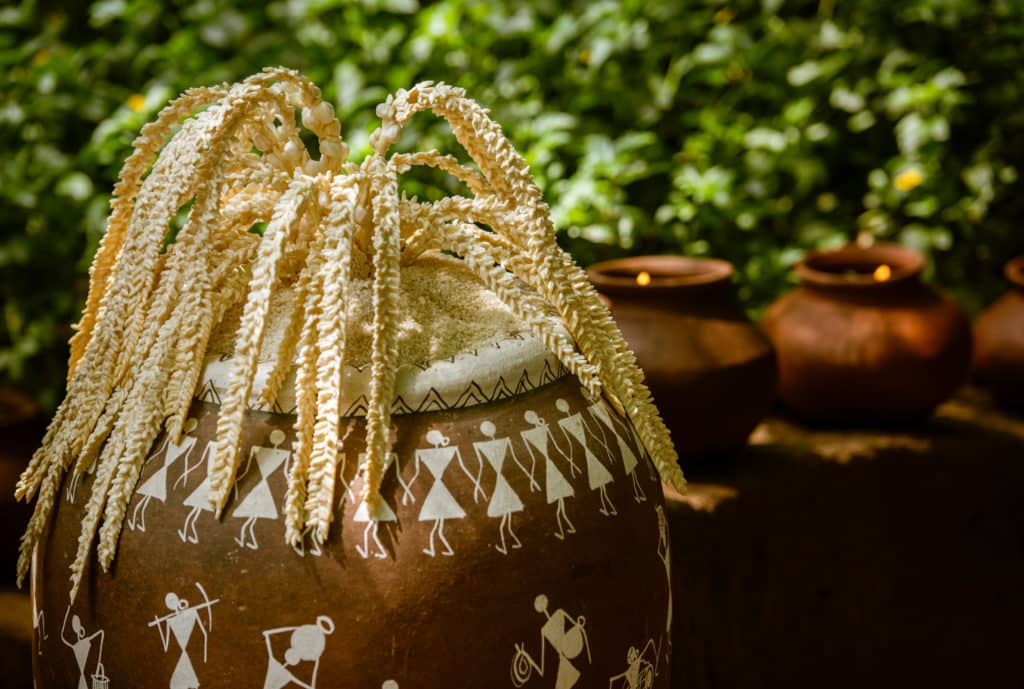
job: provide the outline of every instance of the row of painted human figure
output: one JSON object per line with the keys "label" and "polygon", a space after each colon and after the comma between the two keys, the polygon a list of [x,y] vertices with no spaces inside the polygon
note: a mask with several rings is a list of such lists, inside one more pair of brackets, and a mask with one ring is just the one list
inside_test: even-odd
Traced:
{"label": "row of painted human figure", "polygon": [[[274,628],[263,632],[268,659],[263,689],[284,689],[288,687],[316,689],[317,677],[327,637],[335,631],[335,623],[329,616],[320,615],[314,623]],[[195,665],[189,653],[191,640],[197,631],[202,640],[203,665],[207,660],[209,637],[213,627],[213,609],[220,599],[210,599],[200,583],[195,583],[204,602],[193,604],[173,592],[166,593],[165,602],[168,612],[148,622],[148,628],[157,628],[164,652],[169,651],[172,638],[180,654],[169,680],[169,689],[198,689],[200,683]],[[73,653],[79,674],[77,689],[110,689],[110,680],[103,665],[104,630],[87,633],[78,615],[71,615],[70,605],[66,611],[60,639]],[[36,613],[36,624],[39,650],[42,654],[42,641],[46,639],[42,613]],[[398,689],[398,684],[393,680],[385,680],[381,689]],[[71,634],[67,629],[70,615]],[[93,671],[89,676],[90,658]]]}
{"label": "row of painted human figure", "polygon": [[[472,443],[477,465],[475,473],[467,466],[458,446],[452,446],[441,431],[434,429],[425,434],[430,447],[416,450],[414,475],[405,482],[396,454],[388,455],[388,466],[395,464],[404,506],[417,500],[412,490],[424,466],[434,480],[420,508],[418,520],[433,522],[424,554],[452,555],[454,551],[444,532],[445,521],[466,517],[466,513],[445,484],[444,475],[454,461],[473,484],[473,501],[488,500],[481,482],[485,463],[495,472],[495,482],[487,507],[487,516],[499,519],[497,550],[503,554],[522,545],[513,528],[512,516],[525,507],[506,475],[506,467],[514,466],[528,478],[531,492],[542,490],[536,476],[538,462],[542,462],[547,503],[555,505],[556,538],[563,539],[576,530],[566,511],[566,500],[576,495],[570,479],[586,472],[589,488],[599,494],[600,514],[610,517],[618,514],[606,487],[616,479],[598,455],[621,458],[625,475],[631,479],[634,501],[643,503],[647,498],[637,473],[641,446],[631,426],[612,413],[603,399],[589,405],[584,412],[572,412],[566,399],[558,399],[555,406],[563,416],[556,422],[561,441],[542,417],[532,410],[523,415],[529,427],[519,432],[529,459],[516,453],[511,437],[498,437],[496,425],[488,419],[478,427],[484,439]],[[230,516],[244,520],[235,540],[241,548],[258,549],[255,527],[259,519],[278,520],[280,513],[268,480],[281,468],[287,476],[291,454],[283,445],[287,435],[277,428],[269,433],[270,446],[253,446],[239,481],[256,466],[258,482],[232,510]],[[213,443],[206,443],[197,461],[190,463],[198,440],[191,434],[198,424],[194,418],[187,421],[182,441],[173,443],[166,437],[146,461],[154,461],[162,455],[161,465],[136,489],[136,501],[127,523],[131,530],[145,531],[146,510],[152,501],[167,502],[171,466],[183,459],[184,468],[171,487],[187,486],[190,475],[207,461]],[[362,543],[355,546],[359,556],[384,558],[388,555],[379,535],[381,526],[397,520],[393,507],[382,499],[373,513],[364,501],[358,505],[352,520],[366,524]],[[212,511],[209,500],[209,479],[207,475],[182,502],[191,509],[177,533],[184,543],[198,543],[197,521],[204,511]],[[360,472],[346,480],[345,455],[341,455],[339,473],[344,483],[341,500],[356,499],[353,484]],[[67,499],[74,503],[79,482],[73,479],[67,490]],[[652,481],[657,481],[650,463],[646,462]],[[309,552],[318,556],[320,550],[314,546]],[[360,471],[366,454],[360,454]],[[639,449],[635,453],[626,437]],[[560,464],[569,470],[568,480]]]}
{"label": "row of painted human figure", "polygon": [[[581,662],[584,651],[588,665],[592,660],[584,615],[573,617],[562,608],[549,613],[548,597],[542,594],[535,597],[534,608],[545,618],[540,630],[541,641],[538,653],[531,654],[524,643],[515,643],[511,667],[511,682],[516,687],[522,687],[536,674],[543,679],[550,670],[547,662],[549,645],[555,655],[554,689],[573,689],[584,673],[573,663]],[[263,689],[285,689],[289,687],[316,689],[317,677],[327,638],[336,628],[330,616],[320,615],[314,623],[274,628],[262,632],[268,657]],[[207,660],[209,636],[213,628],[213,608],[220,599],[210,599],[197,581],[196,586],[203,598],[203,603],[192,604],[172,591],[165,596],[166,613],[151,620],[147,626],[157,628],[164,651],[168,651],[173,638],[180,654],[169,680],[169,689],[198,689],[200,681],[189,651],[190,641],[197,630],[201,636],[203,665]],[[72,636],[68,637],[66,628],[71,609],[69,605],[61,632],[61,640],[73,653],[79,673],[78,689],[90,689],[87,677],[89,660],[93,658],[92,689],[109,689],[110,683],[102,662],[104,629],[88,634],[77,615],[71,616]],[[641,649],[631,645],[626,654],[626,669],[609,678],[609,689],[652,689],[662,656],[662,647],[667,635],[656,643],[650,638]],[[399,689],[395,680],[386,680],[381,689]]]}

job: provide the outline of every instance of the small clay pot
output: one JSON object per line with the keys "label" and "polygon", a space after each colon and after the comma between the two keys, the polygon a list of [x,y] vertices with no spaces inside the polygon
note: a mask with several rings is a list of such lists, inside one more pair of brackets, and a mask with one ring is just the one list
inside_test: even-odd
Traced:
{"label": "small clay pot", "polygon": [[[689,459],[742,447],[758,422],[768,414],[774,401],[775,366],[771,343],[748,319],[737,300],[730,279],[734,268],[727,261],[677,256],[640,256],[597,263],[589,268],[589,278],[610,304],[611,312],[635,354],[680,454]],[[637,284],[645,281],[642,272],[650,279],[649,284]]]}
{"label": "small clay pot", "polygon": [[974,371],[976,380],[992,391],[999,404],[1015,408],[1024,408],[1024,255],[1010,261],[1005,268],[1005,274],[1011,289],[991,305],[979,316],[974,325]]}
{"label": "small clay pot", "polygon": [[919,281],[926,261],[921,253],[899,245],[881,244],[868,248],[850,246],[827,252],[812,252],[795,268],[801,285],[775,302],[767,313],[763,326],[776,348],[779,365],[779,396],[790,409],[807,420],[853,424],[915,420],[927,416],[937,405],[950,397],[965,379],[970,361],[971,339],[969,323],[962,309],[948,296]]}

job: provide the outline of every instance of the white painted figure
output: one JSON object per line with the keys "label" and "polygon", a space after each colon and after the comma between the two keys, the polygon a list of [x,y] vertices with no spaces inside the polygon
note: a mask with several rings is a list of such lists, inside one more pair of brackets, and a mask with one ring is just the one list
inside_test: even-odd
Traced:
{"label": "white painted figure", "polygon": [[670,631],[671,627],[673,607],[672,594],[671,567],[670,541],[669,539],[667,519],[663,507],[659,504],[656,508],[659,529],[658,552],[658,556],[662,561],[665,569],[668,591],[668,606],[666,618],[666,634]]}
{"label": "white painted figure", "polygon": [[522,544],[512,529],[512,514],[523,510],[524,506],[521,500],[504,475],[503,468],[506,458],[510,456],[514,463],[529,479],[531,492],[540,490],[540,486],[534,477],[536,462],[531,453],[531,465],[528,469],[516,456],[510,437],[496,438],[496,426],[492,421],[486,420],[480,424],[480,431],[488,440],[474,442],[473,446],[479,462],[486,461],[496,473],[496,480],[487,511],[489,517],[501,519],[499,526],[500,544],[495,545],[496,549],[503,554],[507,554],[508,550],[506,535],[512,540],[511,548],[520,548]]}
{"label": "white painted figure", "polygon": [[[293,550],[301,557],[305,557],[307,553],[312,556],[322,556],[322,549],[315,539],[309,537],[312,531],[312,527],[306,527],[300,534],[301,538],[298,545],[292,545]],[[310,545],[307,550],[306,542],[308,538]]]}
{"label": "white painted figure", "polygon": [[[165,604],[170,612],[151,621],[148,626],[156,626],[159,631],[164,650],[167,651],[172,637],[178,644],[181,654],[170,679],[169,689],[198,689],[200,683],[188,651],[189,642],[194,631],[198,628],[203,640],[203,664],[207,659],[208,638],[212,627],[212,608],[220,599],[210,600],[200,583],[196,581],[195,585],[204,599],[203,603],[191,606],[187,600],[179,597],[175,592],[169,592],[165,597]],[[206,620],[205,624],[200,613],[205,613]]]}
{"label": "white painted figure", "polygon": [[398,477],[403,489],[402,503],[416,500],[410,489],[420,474],[421,468],[425,464],[434,481],[425,499],[419,515],[419,521],[434,521],[429,537],[429,546],[422,551],[433,558],[436,554],[435,543],[435,536],[439,539],[444,547],[442,555],[451,556],[454,552],[444,535],[444,524],[446,520],[464,518],[466,513],[456,500],[443,481],[444,474],[452,460],[456,460],[463,472],[474,483],[473,501],[478,502],[478,494],[487,499],[480,484],[482,469],[482,463],[475,477],[465,465],[458,446],[449,446],[449,438],[443,435],[440,430],[432,429],[426,435],[426,440],[434,447],[417,449],[415,455],[415,472],[407,484],[402,478],[400,467],[398,471]]}
{"label": "white painted figure", "polygon": [[547,424],[535,411],[529,410],[524,413],[524,419],[533,427],[519,432],[533,461],[535,461],[534,451],[540,453],[545,463],[545,473],[546,495],[548,504],[557,503],[556,512],[556,523],[558,530],[554,533],[558,539],[563,540],[566,533],[572,534],[576,531],[565,510],[565,499],[574,496],[574,489],[554,463],[551,454],[552,447],[572,465],[572,460],[564,454],[554,441]]}
{"label": "white painted figure", "polygon": [[[658,650],[653,640],[649,640],[642,651],[631,645],[627,652],[627,667],[625,671],[609,678],[609,689],[652,689],[657,673]],[[654,658],[653,664],[649,658]]]}
{"label": "white painted figure", "polygon": [[639,461],[629,445],[616,428],[604,400],[599,400],[587,407],[589,413],[599,421],[599,428],[606,428],[612,434],[618,449],[626,475],[630,476],[632,482],[635,502],[641,503],[646,501],[646,495],[643,490],[636,472]]}
{"label": "white painted figure", "polygon": [[589,488],[598,491],[601,504],[599,511],[603,516],[615,516],[617,512],[607,492],[607,484],[614,482],[614,477],[590,448],[587,441],[587,425],[581,412],[572,413],[568,402],[563,399],[556,399],[556,408],[565,416],[557,422],[566,439],[569,449],[570,459],[573,454],[573,444],[570,438],[575,438],[584,451]]}
{"label": "white painted figure", "polygon": [[68,503],[75,503],[77,496],[77,491],[84,476],[92,473],[93,469],[92,464],[80,472],[75,471],[71,471],[68,480],[66,491],[66,499]]}
{"label": "white painted figure", "polygon": [[[170,442],[169,436],[165,437],[159,448],[148,458],[147,462],[155,458],[162,450],[164,453],[162,466],[155,472],[137,489],[136,494],[143,496],[141,500],[135,504],[132,515],[127,521],[129,528],[133,530],[145,531],[145,510],[152,499],[156,499],[162,502],[166,502],[169,469],[178,459],[185,457],[186,465],[188,456],[197,443],[197,438],[192,436],[184,435],[179,443]],[[190,418],[185,422],[184,433],[190,433],[195,430],[197,423],[196,418]]]}
{"label": "white painted figure", "polygon": [[[332,634],[335,629],[334,621],[329,616],[319,616],[314,624],[285,627],[269,630],[263,632],[268,655],[268,665],[263,689],[281,689],[292,686],[307,689],[315,689],[320,660],[326,645],[326,636]],[[280,659],[276,656],[273,646],[274,637],[289,634],[289,646]]]}
{"label": "white painted figure", "polygon": [[547,597],[542,594],[536,597],[534,606],[536,611],[545,615],[546,620],[541,629],[541,646],[538,661],[526,651],[524,643],[514,644],[515,651],[511,668],[511,676],[514,686],[521,687],[529,681],[533,672],[544,678],[546,670],[546,649],[549,644],[559,658],[555,678],[554,689],[570,689],[576,685],[583,673],[572,663],[586,650],[587,663],[592,662],[588,639],[585,628],[585,619],[582,615],[574,618],[561,608],[549,614]]}
{"label": "white painted figure", "polygon": [[245,519],[239,534],[235,539],[239,546],[257,550],[258,546],[254,529],[257,519],[278,519],[279,513],[268,480],[283,465],[286,476],[289,471],[288,463],[292,452],[280,447],[287,437],[281,429],[275,429],[270,432],[269,437],[272,447],[255,446],[251,448],[249,458],[245,468],[238,477],[236,483],[240,483],[242,479],[250,470],[255,460],[259,476],[259,482],[232,511],[232,517]]}
{"label": "white painted figure", "polygon": [[[372,537],[375,547],[374,557],[381,559],[386,558],[388,554],[379,537],[379,530],[382,522],[387,530],[387,523],[397,521],[396,514],[383,496],[378,497],[375,507],[370,507],[364,499],[360,502],[353,517],[353,521],[366,524],[363,543],[355,546],[356,550],[361,557],[368,559],[370,555],[369,541]],[[397,454],[388,452],[382,472],[386,473],[397,460]],[[357,475],[364,470],[366,463],[366,453],[360,453]]]}
{"label": "white painted figure", "polygon": [[194,470],[205,464],[206,468],[206,474],[203,480],[183,501],[183,505],[191,508],[182,527],[177,533],[183,542],[192,543],[198,543],[196,523],[201,513],[205,511],[213,512],[213,508],[210,502],[209,492],[210,488],[209,467],[209,457],[214,443],[207,443],[199,459],[195,464],[190,466],[186,457],[185,467],[183,472],[175,482],[173,488],[177,488],[179,483],[186,486],[189,474]]}
{"label": "white painted figure", "polygon": [[[70,615],[71,607],[70,604],[66,611],[61,631],[61,641],[73,652],[80,675],[77,689],[90,689],[87,680],[87,665],[92,652],[94,641],[97,647],[95,658],[93,677],[105,678],[102,663],[102,656],[104,636],[104,631],[100,629],[88,635],[78,615]],[[67,627],[69,615],[71,619],[72,635],[68,636]]]}
{"label": "white painted figure", "polygon": [[48,639],[45,627],[45,612],[42,610],[38,610],[36,606],[37,602],[37,596],[32,596],[33,616],[33,629],[35,633],[37,641],[37,651],[38,655],[42,655],[43,651],[43,642]]}

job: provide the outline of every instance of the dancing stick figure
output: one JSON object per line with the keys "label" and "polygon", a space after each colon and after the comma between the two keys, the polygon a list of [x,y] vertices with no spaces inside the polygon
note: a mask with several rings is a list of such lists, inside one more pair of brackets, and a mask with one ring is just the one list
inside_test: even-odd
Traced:
{"label": "dancing stick figure", "polygon": [[520,432],[531,458],[535,462],[534,451],[539,452],[545,461],[546,496],[548,504],[557,502],[556,519],[558,530],[554,535],[560,540],[564,539],[566,533],[573,534],[576,530],[566,514],[564,499],[574,496],[574,490],[553,462],[549,449],[549,442],[572,466],[572,460],[567,457],[554,442],[545,420],[532,410],[524,412],[524,419],[534,427]]}
{"label": "dancing stick figure", "polygon": [[[165,597],[165,605],[171,612],[150,622],[149,627],[157,626],[164,649],[167,652],[172,635],[178,643],[181,653],[170,680],[169,689],[198,689],[199,681],[188,653],[188,645],[194,630],[198,628],[203,638],[203,663],[207,661],[208,636],[212,628],[212,607],[219,599],[210,600],[201,585],[197,581],[195,584],[204,599],[204,603],[189,607],[189,602],[170,591]],[[204,624],[199,612],[205,610],[207,614],[207,625]]]}
{"label": "dancing stick figure", "polygon": [[[609,679],[609,689],[652,689],[657,672],[656,664],[660,654],[653,640],[649,640],[641,652],[634,646],[630,646],[627,652],[627,670]],[[655,659],[655,663],[651,663],[647,658],[649,652]]]}
{"label": "dancing stick figure", "polygon": [[[151,460],[164,449],[163,465],[153,474],[135,492],[143,497],[134,507],[132,516],[126,521],[130,529],[145,532],[145,512],[148,505],[153,498],[162,502],[166,502],[169,467],[183,456],[187,465],[188,456],[197,442],[197,438],[185,435],[180,443],[172,443],[169,436],[165,437],[161,445],[146,461]],[[189,418],[186,422],[184,428],[185,433],[190,433],[197,427],[197,419]]]}
{"label": "dancing stick figure", "polygon": [[607,484],[613,482],[614,478],[610,472],[590,449],[587,440],[587,429],[583,415],[579,412],[572,413],[568,402],[563,399],[556,399],[556,408],[566,416],[559,420],[558,424],[568,442],[570,459],[573,454],[573,444],[570,438],[575,438],[584,451],[587,471],[588,483],[591,490],[598,490],[601,502],[600,513],[605,516],[615,516],[617,512],[607,493]]}
{"label": "dancing stick figure", "polygon": [[77,689],[89,689],[86,677],[86,667],[92,648],[93,640],[98,639],[98,646],[95,660],[96,676],[103,676],[102,661],[102,655],[104,636],[104,631],[101,629],[87,636],[78,614],[71,616],[71,624],[74,635],[70,641],[66,637],[66,629],[71,607],[70,604],[66,611],[61,631],[61,639],[64,644],[71,649],[75,657],[80,675]]}
{"label": "dancing stick figure", "polygon": [[33,610],[33,628],[37,639],[38,655],[42,655],[43,651],[43,642],[49,638],[45,629],[45,611],[36,609],[36,599],[34,596],[32,600]]}
{"label": "dancing stick figure", "polygon": [[241,528],[239,536],[234,539],[240,547],[247,547],[254,550],[258,549],[254,528],[257,519],[278,519],[279,513],[268,480],[273,473],[283,465],[285,474],[289,473],[288,462],[291,454],[289,450],[279,448],[287,436],[279,429],[273,429],[269,435],[269,439],[273,447],[254,446],[251,450],[248,462],[236,482],[240,482],[250,469],[255,459],[260,476],[258,483],[232,512],[233,517],[246,519]]}
{"label": "dancing stick figure", "polygon": [[588,663],[592,662],[588,639],[585,629],[585,619],[582,615],[576,618],[572,617],[562,608],[549,615],[547,597],[542,594],[536,597],[534,606],[536,611],[545,615],[546,621],[541,629],[541,649],[539,663],[526,651],[523,643],[514,644],[515,652],[513,657],[511,671],[512,682],[515,687],[521,687],[528,681],[535,670],[542,678],[545,674],[546,647],[549,643],[558,656],[558,666],[556,674],[554,689],[571,689],[579,680],[581,673],[572,663],[585,649]]}
{"label": "dancing stick figure", "polygon": [[[380,495],[377,499],[374,507],[370,507],[365,499],[361,501],[353,517],[353,521],[368,524],[364,530],[364,539],[362,545],[356,544],[355,548],[361,557],[368,559],[370,553],[369,540],[372,536],[376,549],[374,556],[380,559],[386,558],[388,554],[379,537],[379,530],[381,522],[396,522],[397,518],[395,513],[384,497]],[[385,474],[397,459],[397,455],[389,452],[386,457],[383,471]],[[367,459],[366,453],[361,453],[359,457],[359,467],[357,474],[364,469]]]}
{"label": "dancing stick figure", "polygon": [[[320,660],[326,646],[326,636],[332,634],[335,629],[334,621],[329,616],[319,616],[314,624],[278,628],[263,632],[268,655],[268,665],[263,689],[280,689],[292,685],[306,689],[315,689]],[[272,642],[273,637],[290,633],[289,648],[285,651],[283,661],[278,659],[275,655]],[[304,681],[296,676],[291,669],[301,663],[312,663],[309,682]]]}
{"label": "dancing stick figure", "polygon": [[93,465],[89,465],[80,472],[76,470],[71,471],[66,491],[66,499],[69,504],[74,504],[77,496],[77,491],[84,476],[93,472]]}
{"label": "dancing stick figure", "polygon": [[439,538],[445,549],[442,554],[450,557],[454,552],[444,535],[444,520],[464,518],[466,514],[443,482],[443,475],[454,458],[464,473],[474,483],[473,501],[478,502],[478,493],[487,499],[480,484],[482,469],[482,463],[475,477],[465,465],[458,447],[454,446],[449,447],[449,438],[434,428],[426,434],[426,440],[435,447],[417,449],[415,455],[415,471],[413,477],[406,484],[402,478],[400,468],[398,472],[399,481],[403,488],[402,504],[416,500],[410,488],[419,476],[422,464],[426,464],[428,470],[435,479],[425,499],[419,515],[419,521],[433,521],[434,525],[431,530],[428,547],[422,551],[431,557],[435,557],[435,535]]}
{"label": "dancing stick figure", "polygon": [[668,589],[668,605],[666,621],[666,632],[670,632],[671,626],[673,609],[672,594],[671,567],[670,541],[669,539],[667,519],[663,507],[658,505],[656,511],[658,522],[659,534],[658,547],[658,555],[662,561],[665,569]]}
{"label": "dancing stick figure", "polygon": [[[198,518],[203,511],[213,512],[213,508],[210,502],[209,495],[210,483],[208,458],[214,443],[207,443],[204,448],[198,461],[190,467],[187,456],[184,471],[174,483],[173,488],[177,488],[179,483],[186,485],[190,472],[205,464],[207,469],[207,473],[203,480],[183,502],[183,505],[192,508],[187,516],[183,525],[177,532],[183,542],[198,543],[196,524]],[[234,490],[237,496],[237,486]]]}
{"label": "dancing stick figure", "polygon": [[505,477],[502,470],[506,456],[511,456],[512,460],[529,479],[531,492],[541,490],[534,476],[536,463],[531,453],[531,465],[529,470],[521,463],[516,455],[510,437],[496,439],[496,425],[488,419],[480,424],[480,431],[489,440],[473,442],[474,450],[480,463],[485,458],[496,474],[495,485],[487,511],[488,517],[501,518],[499,525],[500,544],[494,547],[503,554],[507,554],[506,531],[513,542],[512,548],[520,548],[522,544],[512,529],[512,513],[524,510],[524,506],[521,500]]}
{"label": "dancing stick figure", "polygon": [[634,499],[638,504],[646,501],[646,495],[643,490],[636,472],[639,462],[635,454],[615,427],[605,402],[601,399],[587,407],[588,412],[599,421],[598,428],[605,427],[613,434],[623,465],[626,474],[631,477],[634,495]]}

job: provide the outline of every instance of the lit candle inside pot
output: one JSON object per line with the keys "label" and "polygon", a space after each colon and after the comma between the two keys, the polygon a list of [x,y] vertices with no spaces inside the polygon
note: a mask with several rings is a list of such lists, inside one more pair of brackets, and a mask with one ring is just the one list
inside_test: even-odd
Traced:
{"label": "lit candle inside pot", "polygon": [[911,420],[927,416],[934,407],[952,395],[964,380],[970,356],[971,342],[967,318],[962,309],[947,295],[920,281],[926,258],[919,252],[908,247],[884,243],[866,247],[851,245],[835,250],[810,252],[795,268],[801,286],[774,302],[762,324],[775,345],[779,364],[779,394],[786,406],[805,419],[844,424]]}
{"label": "lit candle inside pot", "polygon": [[769,412],[774,399],[775,367],[770,344],[760,331],[749,322],[735,295],[731,280],[733,268],[727,261],[676,256],[637,256],[594,264],[587,271],[635,354],[672,435],[674,444],[687,461],[743,445],[758,421]]}

